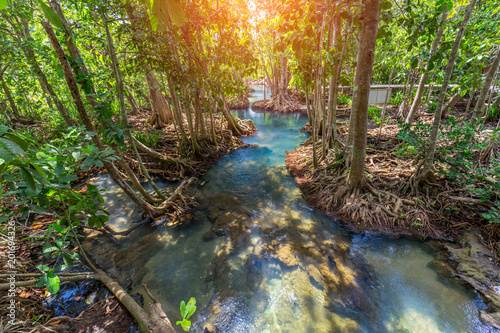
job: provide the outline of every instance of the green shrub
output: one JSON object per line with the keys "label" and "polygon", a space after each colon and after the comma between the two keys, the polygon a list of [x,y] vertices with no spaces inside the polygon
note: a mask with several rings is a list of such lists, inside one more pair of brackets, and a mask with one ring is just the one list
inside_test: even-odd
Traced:
{"label": "green shrub", "polygon": [[147,132],[137,131],[134,133],[135,138],[144,144],[150,147],[157,147],[159,141],[162,135],[162,131],[157,131]]}
{"label": "green shrub", "polygon": [[[456,184],[470,192],[472,196],[481,200],[496,202],[500,199],[500,184],[497,180],[500,176],[500,158],[492,158],[487,166],[477,167],[477,160],[482,151],[492,141],[500,141],[500,130],[495,130],[486,141],[473,139],[482,131],[467,123],[457,123],[454,117],[450,117],[440,129],[434,162],[435,169],[449,181]],[[428,150],[430,134],[432,128],[430,124],[417,123],[414,127],[400,122],[401,129],[397,137],[405,142],[397,150],[398,154],[406,158],[414,158],[417,164],[424,159]],[[498,216],[499,205],[495,205],[488,213],[482,216],[494,223],[500,222]]]}
{"label": "green shrub", "polygon": [[403,95],[401,90],[399,90],[391,94],[390,103],[388,104],[395,105],[399,105],[402,103],[403,99]]}
{"label": "green shrub", "polygon": [[[382,109],[378,107],[373,106],[369,106],[368,109],[368,117],[374,121],[378,127],[381,123],[381,113]],[[384,117],[384,123],[386,123],[390,120],[390,116],[385,115],[387,116]]]}
{"label": "green shrub", "polygon": [[338,96],[337,103],[340,105],[344,105],[351,106],[352,102],[352,95],[342,94]]}

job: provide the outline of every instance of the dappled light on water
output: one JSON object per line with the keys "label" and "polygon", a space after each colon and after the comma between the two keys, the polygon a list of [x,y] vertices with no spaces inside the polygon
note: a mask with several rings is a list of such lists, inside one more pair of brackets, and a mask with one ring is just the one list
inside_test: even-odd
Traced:
{"label": "dappled light on water", "polygon": [[[465,332],[486,331],[478,319],[479,301],[461,287],[440,278],[428,265],[435,257],[434,252],[425,250],[422,242],[353,235],[329,217],[309,207],[285,166],[286,153],[298,147],[308,136],[300,131],[308,118],[297,114],[284,115],[247,109],[233,112],[236,117],[253,119],[258,129],[254,136],[244,138],[245,142],[254,146],[234,152],[218,161],[203,177],[204,185],[198,189],[199,205],[193,213],[193,222],[186,227],[171,229],[165,227],[143,228],[134,235],[158,233],[159,248],[142,248],[144,261],[132,263],[139,278],[132,276],[134,291],[141,292],[144,282],[162,303],[172,323],[180,319],[179,302],[196,296],[198,309],[193,318],[192,332],[202,332],[206,326],[213,332]],[[112,210],[130,211],[131,204],[121,208],[118,196]],[[113,228],[122,228],[122,220],[116,217],[110,223]],[[257,87],[251,102],[262,98],[262,88]],[[126,246],[134,245],[132,239]],[[110,201],[115,194],[109,193]]]}

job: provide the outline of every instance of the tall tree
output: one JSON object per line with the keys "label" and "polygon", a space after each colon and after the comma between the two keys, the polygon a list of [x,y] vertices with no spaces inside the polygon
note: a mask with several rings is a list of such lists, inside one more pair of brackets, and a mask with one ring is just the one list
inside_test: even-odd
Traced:
{"label": "tall tree", "polygon": [[429,58],[425,65],[424,71],[421,76],[417,90],[416,95],[406,118],[405,123],[411,123],[413,119],[415,113],[419,106],[420,106],[422,97],[424,92],[426,82],[429,75],[430,67],[439,44],[442,37],[448,13],[448,7],[444,2],[443,5],[440,22],[428,56]]}
{"label": "tall tree", "polygon": [[362,21],[362,28],[359,41],[357,62],[353,93],[352,111],[351,122],[353,122],[352,129],[353,145],[351,153],[351,166],[348,178],[348,191],[352,193],[358,192],[365,184],[364,174],[367,134],[368,104],[375,53],[375,49],[379,19],[379,0],[366,0],[362,5],[361,15]]}
{"label": "tall tree", "polygon": [[428,180],[432,181],[436,178],[433,172],[433,166],[437,143],[439,128],[440,123],[449,82],[451,77],[455,61],[458,54],[460,44],[468,23],[474,10],[477,0],[472,0],[466,10],[465,15],[453,44],[448,61],[442,85],[438,99],[431,134],[428,151],[424,160],[422,169],[421,171],[417,170],[416,179],[420,182]]}
{"label": "tall tree", "polygon": [[481,91],[475,106],[471,120],[472,125],[473,124],[478,121],[483,114],[484,106],[487,96],[491,89],[491,86],[494,80],[495,75],[499,69],[500,61],[500,47],[499,47],[494,57],[485,80]]}

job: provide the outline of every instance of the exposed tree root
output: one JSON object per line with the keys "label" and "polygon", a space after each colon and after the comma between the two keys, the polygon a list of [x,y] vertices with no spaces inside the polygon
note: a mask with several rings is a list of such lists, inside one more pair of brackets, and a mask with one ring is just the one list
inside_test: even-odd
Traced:
{"label": "exposed tree root", "polygon": [[290,98],[288,99],[284,99],[284,103],[279,103],[279,101],[276,97],[272,99],[267,99],[258,101],[252,104],[252,108],[256,109],[267,110],[271,110],[276,111],[282,113],[288,113],[299,112],[301,109],[301,105],[295,101]]}

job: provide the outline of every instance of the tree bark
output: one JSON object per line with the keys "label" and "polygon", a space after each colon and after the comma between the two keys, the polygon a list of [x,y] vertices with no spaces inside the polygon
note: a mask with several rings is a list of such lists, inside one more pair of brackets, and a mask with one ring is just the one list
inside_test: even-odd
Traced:
{"label": "tree bark", "polygon": [[126,96],[129,103],[131,107],[132,111],[132,112],[129,113],[132,115],[138,115],[139,113],[140,108],[131,90],[126,86],[125,87],[125,91],[127,92]]}
{"label": "tree bark", "polygon": [[430,60],[435,54],[438,46],[443,34],[445,23],[447,19],[448,11],[446,4],[444,4],[438,29],[434,40],[431,46],[429,55],[429,59],[425,66],[424,72],[422,73],[416,95],[413,102],[407,117],[406,118],[405,123],[411,123],[416,112],[421,103],[421,101],[424,91],[425,86],[429,73]]}
{"label": "tree bark", "polygon": [[147,75],[146,75],[149,91],[150,96],[152,104],[151,106],[153,111],[153,117],[156,115],[158,118],[162,127],[171,123],[172,122],[172,118],[170,106],[161,91],[160,92],[158,81],[152,69],[148,69]]}
{"label": "tree bark", "polygon": [[362,188],[364,184],[364,172],[367,136],[367,121],[368,103],[375,53],[376,40],[379,20],[379,0],[366,0],[362,8],[361,15],[364,19],[359,41],[357,62],[353,93],[352,114],[351,121],[354,121],[353,128],[353,142],[351,166],[348,178],[348,185],[350,190]]}
{"label": "tree bark", "polygon": [[472,117],[470,122],[473,124],[481,118],[483,114],[485,101],[489,92],[496,73],[498,71],[500,63],[500,47],[499,47],[491,65],[488,73],[486,77],[481,91],[474,109]]}
{"label": "tree bark", "polygon": [[95,97],[91,95],[96,95],[96,91],[94,86],[90,80],[89,71],[85,64],[77,46],[74,36],[69,23],[66,18],[59,3],[55,0],[51,0],[50,5],[60,18],[64,28],[66,38],[65,39],[65,43],[71,58],[76,59],[81,59],[81,62],[75,62],[73,67],[76,77],[82,77],[78,73],[79,69],[83,75],[83,82],[81,82],[81,86],[84,88],[88,101],[94,109],[96,105]]}
{"label": "tree bark", "polygon": [[[41,20],[42,25],[46,31],[50,41],[62,66],[64,76],[69,88],[79,114],[82,121],[88,131],[96,132],[86,110],[80,95],[78,87],[69,63],[63,49],[58,41],[53,29],[49,22]],[[105,167],[110,175],[117,185],[121,187],[124,191],[136,204],[147,212],[153,218],[160,215],[163,212],[158,208],[154,207],[138,196],[136,194],[133,190],[121,177],[112,162],[103,161]],[[105,148],[97,135],[93,136],[93,140],[99,150],[104,150]]]}
{"label": "tree bark", "polygon": [[457,57],[461,41],[477,1],[478,0],[472,0],[466,11],[464,18],[452,47],[445,74],[438,99],[433,124],[428,151],[423,164],[423,169],[418,178],[419,181],[427,180],[429,176],[431,180],[434,176],[432,171],[437,143],[438,132],[442,114],[444,101],[446,97],[446,93],[448,89],[448,85],[451,77],[455,61]]}
{"label": "tree bark", "polygon": [[450,108],[457,104],[461,97],[461,95],[459,94],[454,94],[443,107],[443,111],[441,117],[442,118],[444,118]]}
{"label": "tree bark", "polygon": [[5,81],[3,75],[1,75],[0,78],[2,82],[2,86],[5,94],[10,105],[12,112],[13,113],[15,117],[19,117],[19,114],[17,106],[10,92],[10,90]]}
{"label": "tree bark", "polygon": [[[31,37],[28,24],[26,20],[21,16],[20,18],[23,29],[19,30],[19,32],[23,37],[26,41],[28,45],[26,45],[22,48],[27,58],[28,58],[32,68],[39,80],[41,86],[44,92],[48,94],[68,126],[75,126],[75,122],[71,117],[68,111],[61,102],[52,87],[49,83],[45,75],[39,66],[34,52],[31,46],[34,42]],[[19,39],[18,42],[22,45],[21,41]]]}

